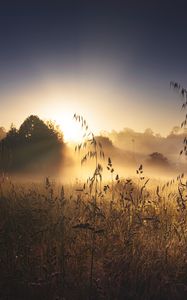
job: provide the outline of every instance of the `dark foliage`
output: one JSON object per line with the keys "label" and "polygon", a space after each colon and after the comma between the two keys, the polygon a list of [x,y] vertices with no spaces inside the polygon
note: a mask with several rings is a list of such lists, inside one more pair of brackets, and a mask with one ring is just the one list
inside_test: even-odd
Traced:
{"label": "dark foliage", "polygon": [[169,162],[167,158],[161,153],[157,152],[153,152],[153,153],[149,155],[149,163],[154,164],[152,165],[164,166],[168,166],[169,164]]}
{"label": "dark foliage", "polygon": [[37,172],[37,174],[46,173],[50,168],[50,172],[57,172],[57,166],[61,166],[62,155],[64,144],[62,135],[60,135],[54,124],[50,122],[46,124],[40,119],[37,116],[31,115],[24,121],[18,130],[12,125],[5,138],[1,140],[0,145],[0,167],[1,171],[6,172],[12,173],[17,172]]}

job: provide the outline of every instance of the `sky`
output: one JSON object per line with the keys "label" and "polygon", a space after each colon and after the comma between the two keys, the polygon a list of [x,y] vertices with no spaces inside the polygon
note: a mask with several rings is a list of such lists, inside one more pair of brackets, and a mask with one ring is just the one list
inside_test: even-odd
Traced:
{"label": "sky", "polygon": [[8,129],[12,122],[18,127],[28,115],[35,114],[44,119],[56,120],[64,129],[66,138],[74,136],[75,128],[72,122],[72,117],[75,112],[84,116],[95,133],[102,131],[121,130],[128,127],[141,132],[150,127],[156,133],[167,135],[171,130],[173,126],[180,124],[183,117],[180,110],[181,104],[179,97],[169,87],[170,80],[178,81],[187,88],[187,75],[186,71],[187,59],[187,20],[186,16],[187,6],[184,1],[117,1],[104,0],[84,1],[48,1],[24,1],[1,1],[0,8],[0,125]]}

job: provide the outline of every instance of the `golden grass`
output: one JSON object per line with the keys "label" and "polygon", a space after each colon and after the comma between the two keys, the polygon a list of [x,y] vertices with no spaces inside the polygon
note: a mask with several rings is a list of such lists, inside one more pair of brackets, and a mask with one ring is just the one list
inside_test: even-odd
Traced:
{"label": "golden grass", "polygon": [[[187,292],[187,224],[186,201],[186,183],[182,177],[177,183],[170,182],[163,187],[163,182],[159,186],[150,181],[144,188],[147,179],[125,179],[121,180],[117,179],[112,182],[104,183],[98,186],[97,204],[90,193],[89,184],[76,185],[63,187],[47,180],[44,184],[14,184],[9,181],[1,182],[0,189],[0,299],[90,299],[185,299]],[[90,278],[90,260],[93,253],[92,278]]]}

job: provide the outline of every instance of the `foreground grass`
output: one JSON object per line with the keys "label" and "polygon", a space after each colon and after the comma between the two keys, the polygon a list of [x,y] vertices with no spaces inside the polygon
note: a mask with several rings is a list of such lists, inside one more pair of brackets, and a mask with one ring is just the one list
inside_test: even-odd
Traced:
{"label": "foreground grass", "polygon": [[[187,295],[187,225],[186,200],[186,184],[182,181],[175,183],[171,182],[165,185],[161,184],[146,183],[146,179],[136,182],[126,179],[98,187],[96,204],[87,185],[62,186],[51,183],[47,178],[45,184],[21,185],[6,181],[1,183],[0,190],[0,300],[11,299],[17,300],[28,299],[71,299],[120,299],[143,299],[185,299]],[[92,278],[90,278],[90,262],[93,253]]]}

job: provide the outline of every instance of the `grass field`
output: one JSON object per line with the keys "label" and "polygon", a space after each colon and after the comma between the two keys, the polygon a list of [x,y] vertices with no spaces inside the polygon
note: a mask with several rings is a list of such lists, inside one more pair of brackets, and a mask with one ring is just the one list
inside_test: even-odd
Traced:
{"label": "grass field", "polygon": [[2,181],[0,187],[0,299],[51,299],[156,299],[185,299],[187,295],[187,235],[186,186],[185,179],[180,177],[176,180],[165,183],[148,180],[141,176],[133,179],[121,179],[117,177],[106,184],[97,182],[97,190],[91,188],[89,182],[83,183],[79,182],[69,186],[65,186],[52,182],[47,177],[44,183],[38,184],[15,184],[7,179]]}

